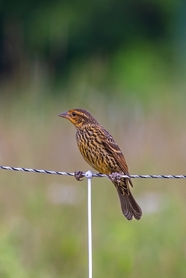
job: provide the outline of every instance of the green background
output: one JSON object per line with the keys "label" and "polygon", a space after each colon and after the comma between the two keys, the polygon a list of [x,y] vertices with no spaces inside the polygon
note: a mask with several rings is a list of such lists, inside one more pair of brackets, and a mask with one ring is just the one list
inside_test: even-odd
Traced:
{"label": "green background", "polygon": [[[88,109],[96,118],[113,136],[125,155],[131,174],[185,174],[186,156],[185,106],[186,101],[186,1],[140,1],[102,0],[90,2],[86,1],[62,0],[30,1],[10,0],[0,2],[0,164],[21,167],[48,169],[63,171],[88,170],[89,166],[85,163],[78,151],[75,140],[75,129],[70,123],[58,117],[59,113],[75,107]],[[87,181],[79,182],[70,177],[5,171],[0,170],[0,277],[10,278],[15,277],[62,278],[88,277],[87,239]],[[185,277],[186,245],[185,203],[186,189],[184,180],[165,180],[135,179],[132,191],[143,210],[143,218],[139,221],[127,221],[122,215],[117,194],[113,184],[106,179],[92,179],[93,240],[93,277],[153,277]]]}

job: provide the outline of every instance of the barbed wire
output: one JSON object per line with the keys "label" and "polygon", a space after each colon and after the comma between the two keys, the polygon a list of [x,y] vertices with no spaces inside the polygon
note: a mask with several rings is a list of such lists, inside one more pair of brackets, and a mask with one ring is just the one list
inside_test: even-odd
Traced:
{"label": "barbed wire", "polygon": [[[57,171],[51,170],[37,169],[21,167],[2,166],[0,164],[0,170],[20,171],[23,172],[47,174],[54,175],[73,176],[76,174],[72,172]],[[144,179],[148,178],[153,179],[162,179],[160,178],[167,179],[186,179],[186,175],[134,175],[136,174],[130,175],[126,175],[118,174],[118,178],[123,178],[121,177],[128,178],[140,178]],[[100,178],[105,177],[109,178],[109,175],[102,174],[98,173],[92,173],[92,177],[98,177]],[[82,172],[82,176],[86,177],[86,172]]]}

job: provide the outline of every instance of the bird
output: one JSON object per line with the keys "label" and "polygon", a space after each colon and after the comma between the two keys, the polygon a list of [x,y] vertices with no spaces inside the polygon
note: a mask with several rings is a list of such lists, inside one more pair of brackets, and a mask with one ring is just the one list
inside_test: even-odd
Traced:
{"label": "bird", "polygon": [[[127,219],[131,221],[134,217],[138,221],[142,215],[142,211],[140,207],[135,200],[130,190],[130,186],[134,187],[133,186],[131,179],[127,178],[119,177],[119,175],[129,175],[128,167],[124,156],[121,150],[118,145],[110,134],[86,109],[72,109],[66,112],[59,114],[59,116],[69,120],[76,128],[76,138],[77,144],[81,154],[87,163],[96,170],[100,173],[108,175],[110,179],[115,186],[119,197],[122,212]],[[75,177],[80,181],[81,173],[76,172]]]}

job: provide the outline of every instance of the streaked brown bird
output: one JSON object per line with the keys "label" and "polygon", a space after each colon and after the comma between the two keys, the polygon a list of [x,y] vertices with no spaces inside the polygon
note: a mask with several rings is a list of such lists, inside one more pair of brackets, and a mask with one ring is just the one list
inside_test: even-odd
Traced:
{"label": "streaked brown bird", "polygon": [[133,186],[131,179],[124,178],[118,179],[117,177],[118,173],[128,175],[129,173],[125,158],[121,151],[119,147],[113,138],[94,118],[89,112],[83,109],[73,109],[58,115],[64,118],[68,119],[75,125],[76,129],[76,139],[78,147],[80,151],[86,162],[100,173],[110,175],[110,178],[115,186],[117,190],[119,197],[122,211],[124,215],[128,220],[132,220],[134,218],[138,220],[142,217],[142,211],[132,195],[130,190],[129,185]]}

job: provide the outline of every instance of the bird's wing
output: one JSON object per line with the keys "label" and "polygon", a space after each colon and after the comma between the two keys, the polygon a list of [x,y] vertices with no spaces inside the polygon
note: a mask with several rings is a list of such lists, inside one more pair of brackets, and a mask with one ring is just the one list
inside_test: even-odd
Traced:
{"label": "bird's wing", "polygon": [[[114,140],[112,136],[105,130],[104,129],[104,134],[105,134],[103,142],[103,144],[107,150],[111,153],[117,162],[121,170],[124,174],[128,175],[129,173],[126,161],[123,154],[120,149],[116,142]],[[133,186],[131,181],[129,178],[129,183]]]}

